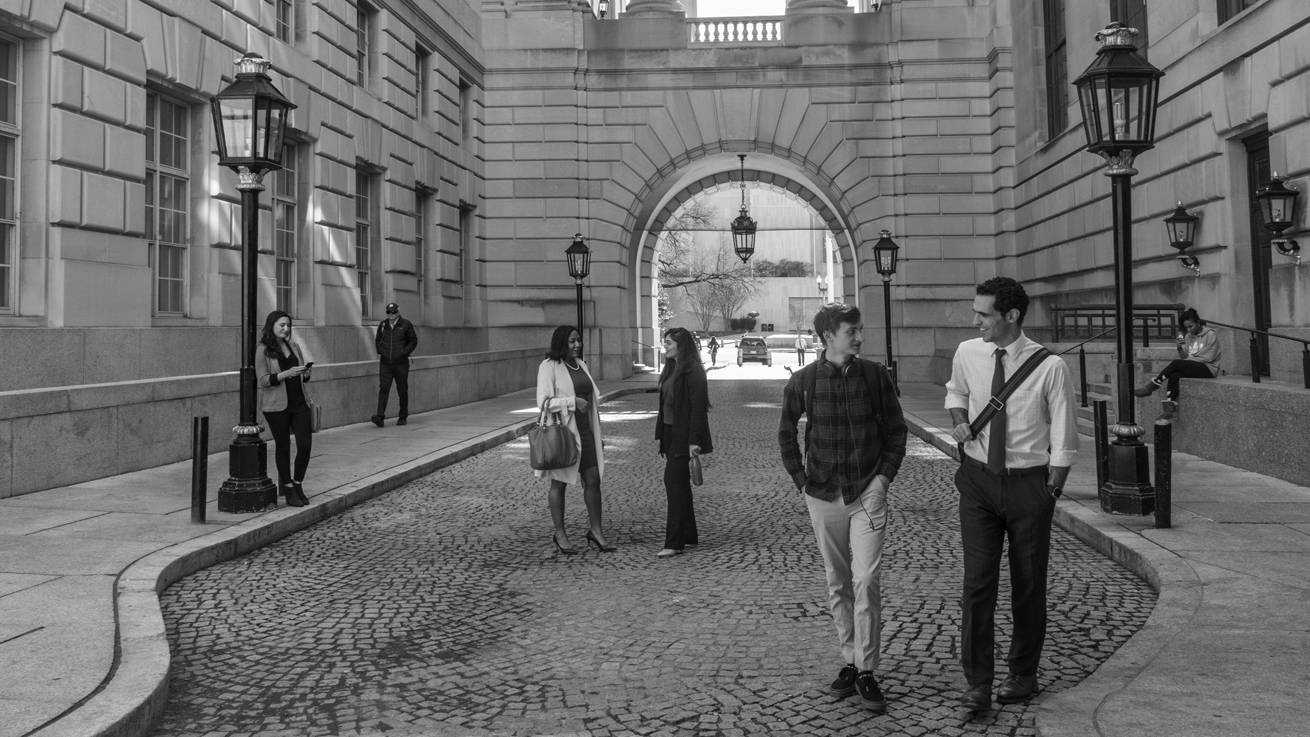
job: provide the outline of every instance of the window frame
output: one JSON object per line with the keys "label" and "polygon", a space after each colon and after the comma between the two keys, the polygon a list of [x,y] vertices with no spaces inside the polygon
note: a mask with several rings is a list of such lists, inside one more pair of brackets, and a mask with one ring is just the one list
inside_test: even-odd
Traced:
{"label": "window frame", "polygon": [[435,111],[433,101],[432,78],[432,65],[433,51],[420,43],[416,43],[415,47],[416,101],[416,120],[431,125]]}
{"label": "window frame", "polygon": [[1259,2],[1261,0],[1216,0],[1217,25],[1221,26],[1227,23]]}
{"label": "window frame", "polygon": [[372,57],[375,46],[375,32],[377,13],[376,8],[363,0],[355,0],[356,20],[356,55],[357,68],[355,81],[358,86],[367,89],[371,86],[372,77],[375,71]]}
{"label": "window frame", "polygon": [[371,281],[373,270],[372,245],[373,236],[376,229],[373,222],[373,205],[375,198],[374,175],[367,170],[356,167],[355,172],[355,256],[354,263],[357,275],[357,284],[360,296],[361,317],[366,319],[371,316],[371,302],[373,297]]}
{"label": "window frame", "polygon": [[1048,140],[1054,139],[1069,129],[1069,79],[1067,49],[1067,32],[1065,28],[1066,9],[1064,0],[1043,0],[1043,24],[1045,45],[1044,54],[1044,64],[1046,99],[1046,123]]}
{"label": "window frame", "polygon": [[[274,266],[275,300],[276,308],[296,318],[296,308],[298,301],[298,277],[300,242],[300,200],[299,195],[301,147],[292,141],[287,141],[284,145],[283,169],[271,172],[272,186],[269,190]],[[279,211],[287,212],[280,220]]]}
{"label": "window frame", "polygon": [[[275,38],[284,43],[290,44],[294,43],[295,35],[296,9],[296,0],[274,0],[274,22]],[[285,12],[285,20],[283,15]]]}
{"label": "window frame", "polygon": [[[146,235],[152,279],[152,314],[156,317],[169,318],[186,317],[188,313],[190,285],[189,275],[192,235],[192,218],[191,197],[193,193],[191,148],[196,132],[192,119],[192,105],[183,100],[152,89],[147,89],[147,101],[145,181]],[[180,224],[181,237],[174,240],[163,241],[163,182],[167,179],[175,182],[183,182],[186,187],[182,196],[172,198],[185,209],[170,209],[171,214],[181,217],[171,226],[177,228]],[[160,157],[162,136],[160,116],[165,105],[173,108],[174,121],[185,121],[186,129],[181,137],[174,131],[167,131],[173,145],[173,162],[177,163],[178,153],[186,169],[163,163]],[[176,305],[171,299],[167,305],[161,304],[161,284],[164,280],[177,283]],[[168,251],[179,259],[175,275],[161,276],[161,262]]]}
{"label": "window frame", "polygon": [[1149,35],[1146,0],[1110,0],[1110,21],[1119,21],[1132,28],[1138,29],[1138,33],[1134,40],[1138,48],[1138,52],[1144,59],[1148,57]]}
{"label": "window frame", "polygon": [[473,84],[461,74],[458,79],[457,103],[459,107],[457,121],[459,127],[460,145],[465,148],[469,147],[473,139],[473,121],[472,117],[473,97]]}
{"label": "window frame", "polygon": [[11,79],[0,78],[0,85],[9,85],[12,90],[12,122],[0,119],[0,136],[10,148],[7,159],[8,166],[0,170],[0,182],[5,182],[8,186],[0,187],[0,198],[8,196],[8,202],[0,201],[0,315],[11,316],[18,314],[20,252],[19,247],[21,196],[22,127],[23,109],[22,97],[23,81],[23,45],[22,40],[0,33],[0,42],[9,46],[12,56]]}

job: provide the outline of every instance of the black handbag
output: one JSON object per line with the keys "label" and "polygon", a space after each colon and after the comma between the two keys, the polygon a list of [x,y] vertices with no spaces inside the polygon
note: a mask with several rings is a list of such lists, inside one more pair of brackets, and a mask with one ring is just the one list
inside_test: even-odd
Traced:
{"label": "black handbag", "polygon": [[698,454],[693,454],[690,459],[689,463],[690,479],[692,484],[696,486],[703,486],[703,468]]}
{"label": "black handbag", "polygon": [[579,462],[580,452],[572,434],[565,424],[559,412],[547,413],[544,406],[537,422],[528,432],[530,451],[530,465],[535,470],[552,470],[571,467]]}

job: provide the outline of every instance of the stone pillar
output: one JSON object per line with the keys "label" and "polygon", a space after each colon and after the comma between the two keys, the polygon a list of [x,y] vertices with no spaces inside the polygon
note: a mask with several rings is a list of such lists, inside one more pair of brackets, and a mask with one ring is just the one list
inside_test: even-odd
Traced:
{"label": "stone pillar", "polygon": [[822,14],[854,12],[844,0],[788,0],[785,14],[789,16],[804,14]]}
{"label": "stone pillar", "polygon": [[635,17],[649,18],[664,17],[685,17],[685,10],[680,0],[630,0],[623,15],[624,18]]}

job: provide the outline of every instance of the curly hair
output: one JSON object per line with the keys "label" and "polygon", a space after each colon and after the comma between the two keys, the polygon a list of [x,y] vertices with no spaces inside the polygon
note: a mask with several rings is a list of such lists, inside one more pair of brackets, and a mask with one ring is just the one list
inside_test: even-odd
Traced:
{"label": "curly hair", "polygon": [[1018,310],[1019,316],[1017,323],[1022,326],[1029,304],[1029,298],[1021,284],[1012,278],[1006,277],[994,277],[977,286],[976,294],[980,296],[995,296],[994,307],[1003,317],[1011,310]]}
{"label": "curly hair", "polygon": [[274,326],[281,318],[285,317],[290,318],[289,314],[280,310],[274,310],[268,314],[267,318],[259,339],[259,343],[264,346],[264,351],[265,355],[271,358],[276,358],[282,353],[277,338],[273,331]]}
{"label": "curly hair", "polygon": [[813,323],[814,329],[822,343],[826,346],[825,332],[830,331],[836,334],[840,329],[840,325],[844,323],[853,324],[859,324],[863,321],[859,307],[838,302],[825,304],[816,315]]}

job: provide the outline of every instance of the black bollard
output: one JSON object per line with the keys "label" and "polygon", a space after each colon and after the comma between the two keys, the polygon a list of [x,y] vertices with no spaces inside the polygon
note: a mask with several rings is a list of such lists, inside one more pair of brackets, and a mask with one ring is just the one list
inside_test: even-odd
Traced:
{"label": "black bollard", "polygon": [[1108,476],[1109,451],[1108,446],[1108,416],[1106,400],[1093,400],[1093,407],[1094,439],[1098,495],[1100,490],[1104,485]]}
{"label": "black bollard", "polygon": [[193,455],[191,501],[191,522],[197,524],[204,524],[206,520],[207,488],[207,470],[209,423],[209,416],[193,417],[193,440],[192,445]]}
{"label": "black bollard", "polygon": [[1154,528],[1171,528],[1171,488],[1172,466],[1172,422],[1168,420],[1157,420],[1154,426],[1155,476],[1154,484],[1155,490]]}
{"label": "black bollard", "polygon": [[1081,392],[1081,407],[1085,408],[1088,407],[1088,386],[1087,375],[1086,356],[1084,348],[1080,345],[1079,350],[1080,380]]}

